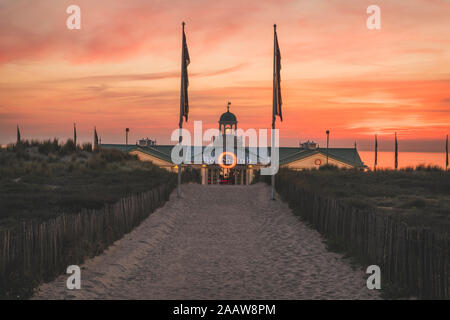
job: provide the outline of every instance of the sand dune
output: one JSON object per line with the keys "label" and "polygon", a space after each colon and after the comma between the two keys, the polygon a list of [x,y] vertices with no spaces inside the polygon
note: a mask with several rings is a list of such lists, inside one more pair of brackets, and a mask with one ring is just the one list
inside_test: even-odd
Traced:
{"label": "sand dune", "polygon": [[263,184],[248,186],[205,186],[191,184],[183,186],[183,199],[178,200],[175,192],[168,203],[154,213],[132,232],[117,242],[101,255],[89,260],[82,267],[82,288],[78,290],[66,290],[66,274],[52,282],[40,286],[33,299],[374,299],[379,297],[378,293],[367,289],[365,283],[366,274],[360,269],[354,270],[341,255],[327,251],[321,236],[294,216],[286,204],[279,200],[269,201],[270,188]]}

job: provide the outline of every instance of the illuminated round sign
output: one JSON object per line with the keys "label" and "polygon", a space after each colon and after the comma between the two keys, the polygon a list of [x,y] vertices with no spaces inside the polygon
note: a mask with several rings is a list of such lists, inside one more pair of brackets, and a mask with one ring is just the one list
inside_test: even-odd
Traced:
{"label": "illuminated round sign", "polygon": [[[226,169],[230,169],[235,167],[237,162],[237,158],[235,154],[232,152],[227,151],[221,153],[218,158],[218,162],[219,166]],[[231,156],[232,160],[232,163],[230,164],[225,164],[223,160],[224,160],[225,157],[229,157],[227,156]]]}
{"label": "illuminated round sign", "polygon": [[315,165],[320,166],[322,163],[321,159],[316,159],[314,162]]}

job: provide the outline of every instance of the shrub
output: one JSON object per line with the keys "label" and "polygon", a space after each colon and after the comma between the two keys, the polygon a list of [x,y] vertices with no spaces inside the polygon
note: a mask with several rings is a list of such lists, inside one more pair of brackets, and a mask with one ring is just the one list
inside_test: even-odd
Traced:
{"label": "shrub", "polygon": [[47,155],[50,153],[56,153],[60,151],[60,146],[57,138],[54,138],[52,142],[50,139],[44,141],[38,145],[38,149],[39,153]]}
{"label": "shrub", "polygon": [[342,170],[344,169],[340,169],[338,166],[331,164],[326,164],[324,165],[319,167],[319,171],[337,171]]}
{"label": "shrub", "polygon": [[83,143],[82,148],[81,147],[82,151],[91,152],[93,151],[92,143]]}
{"label": "shrub", "polygon": [[90,158],[87,163],[87,166],[91,169],[97,170],[105,167],[106,165],[106,160],[100,156],[99,155],[95,155]]}
{"label": "shrub", "polygon": [[421,209],[426,207],[427,206],[427,202],[423,199],[417,198],[418,199],[414,199],[407,202],[402,205],[401,208],[408,208],[406,209],[415,208],[421,208]]}
{"label": "shrub", "polygon": [[73,140],[72,139],[68,139],[64,145],[62,145],[60,152],[60,154],[65,155],[67,155],[76,152],[77,148]]}
{"label": "shrub", "polygon": [[136,155],[132,155],[117,149],[101,149],[98,155],[107,162],[120,162],[126,160],[137,160],[137,156]]}
{"label": "shrub", "polygon": [[429,165],[421,164],[417,166],[416,166],[415,170],[418,171],[429,171],[427,172],[434,171],[444,171],[439,166],[435,165]]}
{"label": "shrub", "polygon": [[[380,170],[368,172],[362,172],[351,170],[313,170],[293,171],[281,167],[275,182],[279,184],[277,188],[282,188],[297,184],[303,188],[320,195],[341,200],[354,207],[362,209],[368,207],[391,208],[396,215],[411,226],[427,226],[437,230],[442,230],[448,232],[450,225],[449,197],[450,193],[450,172],[439,170],[432,166],[423,166],[419,171],[393,170]],[[261,180],[270,183],[270,176],[261,176]]]}

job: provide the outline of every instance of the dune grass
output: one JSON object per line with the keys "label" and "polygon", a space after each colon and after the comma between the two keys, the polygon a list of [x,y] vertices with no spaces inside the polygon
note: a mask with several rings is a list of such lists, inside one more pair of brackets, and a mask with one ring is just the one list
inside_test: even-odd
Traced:
{"label": "dune grass", "polygon": [[415,168],[406,168],[402,170],[381,170],[365,172],[358,170],[344,170],[333,167],[323,167],[319,170],[310,170],[296,171],[281,169],[279,174],[284,181],[293,181],[300,182],[304,187],[323,195],[342,200],[352,206],[360,209],[369,208],[377,208],[382,211],[395,214],[411,226],[424,226],[448,233],[450,229],[450,173],[436,167],[420,165]]}
{"label": "dune grass", "polygon": [[[0,231],[3,236],[1,243],[0,261],[9,261],[0,271],[0,299],[18,299],[31,297],[34,288],[44,281],[48,281],[65,271],[66,265],[83,263],[84,259],[99,254],[113,242],[129,231],[151,212],[151,208],[164,200],[161,191],[156,193],[159,198],[128,197],[137,194],[147,194],[151,190],[163,190],[168,193],[176,187],[176,175],[151,163],[139,161],[137,157],[115,149],[101,149],[93,153],[91,144],[77,145],[71,140],[61,143],[56,139],[41,142],[37,141],[26,141],[0,149]],[[142,211],[129,210],[124,216],[117,207],[118,202],[121,209],[120,198],[134,198],[135,203]],[[72,224],[77,222],[84,226],[88,226],[85,232],[78,228],[73,229],[62,227],[58,217],[67,213],[67,221]],[[185,170],[182,176],[183,181],[199,181],[199,172],[195,170]],[[104,209],[108,211],[99,210],[92,219],[86,219],[86,213],[83,209]],[[37,236],[36,230],[44,230],[45,236],[41,238]],[[48,238],[60,239],[53,245],[49,245]],[[13,234],[13,241],[4,240],[10,232]],[[102,227],[102,221],[109,221],[107,228]],[[84,212],[79,219],[73,214]],[[111,224],[112,220],[121,222],[117,225]],[[68,230],[66,234],[54,230]],[[105,205],[117,203],[114,207]],[[45,221],[51,224],[40,223]]]}
{"label": "dune grass", "polygon": [[71,139],[64,143],[60,143],[56,140],[38,141],[24,141],[17,145],[10,145],[5,149],[0,149],[0,228],[14,224],[21,219],[46,219],[63,212],[70,213],[78,212],[82,208],[96,209],[100,208],[106,203],[114,203],[124,196],[146,191],[164,182],[171,181],[175,183],[176,175],[147,162],[140,162],[137,157],[114,149],[102,149],[98,152],[92,152],[92,145],[75,146]]}

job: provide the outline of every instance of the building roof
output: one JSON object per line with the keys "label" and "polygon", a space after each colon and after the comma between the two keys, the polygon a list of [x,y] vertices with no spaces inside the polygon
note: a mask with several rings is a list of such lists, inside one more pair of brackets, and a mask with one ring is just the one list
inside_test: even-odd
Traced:
{"label": "building roof", "polygon": [[[321,154],[326,156],[327,152],[327,148],[307,149],[291,147],[280,147],[279,153],[280,155],[280,165],[286,164],[317,154]],[[359,155],[358,151],[354,148],[328,148],[328,157],[351,165],[357,167],[363,167],[364,165]]]}
{"label": "building roof", "polygon": [[219,122],[237,122],[237,120],[236,116],[232,113],[228,111],[224,113],[223,113],[220,118]]}
{"label": "building roof", "polygon": [[[327,152],[326,148],[309,149],[305,149],[297,147],[279,147],[279,159],[281,166],[317,154],[321,154],[326,156]],[[364,164],[361,159],[358,152],[355,148],[328,148],[328,156],[334,159],[351,165],[357,167],[364,167]],[[171,152],[174,145],[162,145],[146,146],[144,147],[136,145],[128,145],[128,152],[135,151],[139,151],[153,156],[165,161],[172,163],[171,158]],[[102,144],[101,147],[106,148],[114,148],[122,151],[126,151],[126,145],[122,144]],[[202,154],[206,146],[198,147],[191,146],[191,152],[192,162],[193,162],[195,155],[199,153],[201,148]],[[249,148],[247,147],[245,151],[246,156],[259,154],[257,148]],[[269,155],[270,153],[270,147],[269,149]]]}
{"label": "building roof", "polygon": [[[171,158],[171,151],[174,146],[172,145],[150,146],[128,145],[128,152],[138,151],[154,156],[159,159],[172,163]],[[101,147],[104,148],[108,148],[117,149],[126,152],[127,146],[123,144],[102,144]]]}

